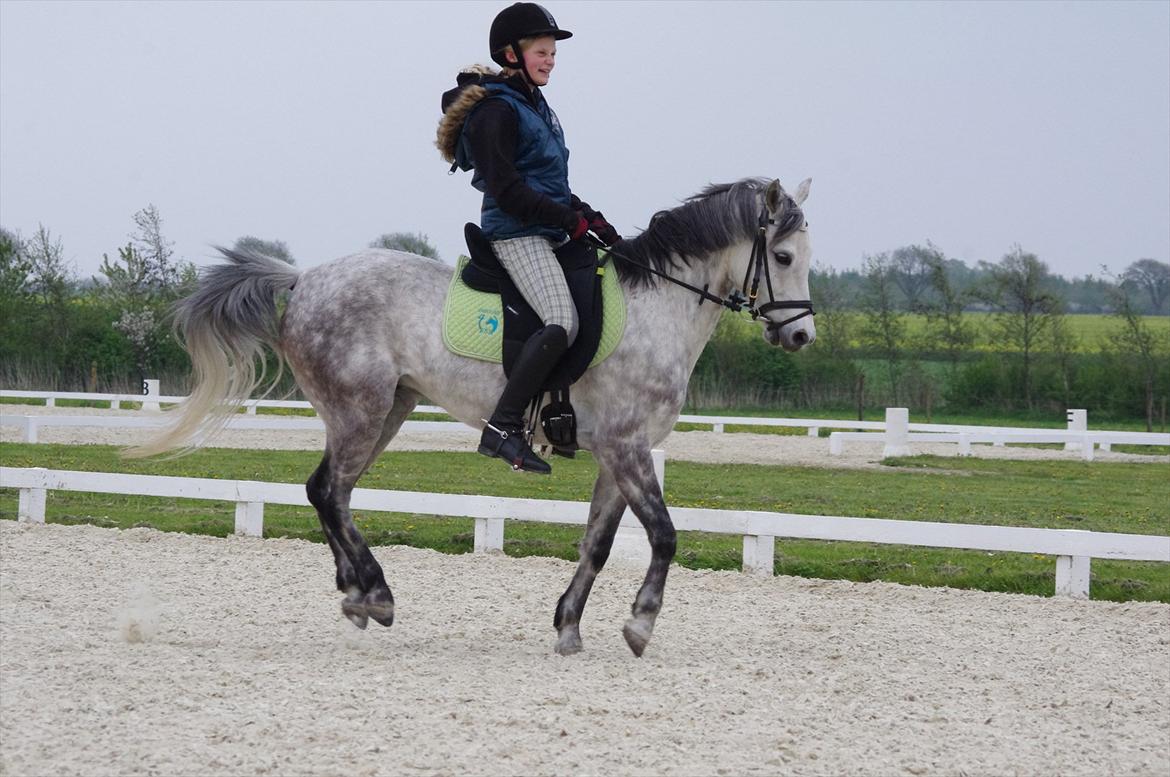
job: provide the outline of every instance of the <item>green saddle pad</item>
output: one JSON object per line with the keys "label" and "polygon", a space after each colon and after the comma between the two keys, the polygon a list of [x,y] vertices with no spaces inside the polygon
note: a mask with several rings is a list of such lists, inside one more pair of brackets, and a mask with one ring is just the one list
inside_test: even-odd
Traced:
{"label": "green saddle pad", "polygon": [[[467,286],[461,279],[463,269],[470,260],[465,256],[459,256],[444,306],[442,330],[444,344],[452,353],[489,362],[502,363],[503,323],[501,297],[497,294],[477,291]],[[626,321],[626,308],[624,294],[612,263],[607,256],[598,267],[598,273],[602,275],[603,325],[598,349],[588,367],[596,366],[613,352],[622,339]]]}

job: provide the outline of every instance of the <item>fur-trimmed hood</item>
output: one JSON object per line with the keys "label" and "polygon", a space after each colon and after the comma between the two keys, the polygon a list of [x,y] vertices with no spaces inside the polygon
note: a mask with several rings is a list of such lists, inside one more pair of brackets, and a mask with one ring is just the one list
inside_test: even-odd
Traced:
{"label": "fur-trimmed hood", "polygon": [[464,123],[476,105],[490,93],[482,84],[483,80],[501,78],[500,70],[488,66],[477,64],[464,69],[457,75],[457,86],[443,94],[442,99],[443,114],[438,125],[435,144],[444,159],[449,163],[455,163],[456,152]]}

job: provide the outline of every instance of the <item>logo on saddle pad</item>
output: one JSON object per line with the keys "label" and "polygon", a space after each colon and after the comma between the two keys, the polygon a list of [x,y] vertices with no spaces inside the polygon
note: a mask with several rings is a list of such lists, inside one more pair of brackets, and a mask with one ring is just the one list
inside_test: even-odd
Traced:
{"label": "logo on saddle pad", "polygon": [[[462,255],[457,263],[444,306],[442,328],[443,341],[449,351],[458,355],[490,362],[501,363],[503,347],[503,312],[500,295],[474,290],[463,283],[461,276],[468,259]],[[621,340],[625,328],[626,312],[624,295],[611,263],[605,263],[602,275],[603,316],[601,338],[597,352],[589,366],[594,366],[609,356]]]}
{"label": "logo on saddle pad", "polygon": [[498,334],[500,327],[500,312],[498,308],[495,310],[488,310],[482,308],[476,311],[476,324],[477,330],[481,335],[492,336]]}

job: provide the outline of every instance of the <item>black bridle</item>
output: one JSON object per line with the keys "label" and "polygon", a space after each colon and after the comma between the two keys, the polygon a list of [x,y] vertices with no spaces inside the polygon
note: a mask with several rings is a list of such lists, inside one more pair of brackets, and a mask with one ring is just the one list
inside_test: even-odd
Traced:
{"label": "black bridle", "polygon": [[[811,300],[776,300],[772,287],[767,258],[767,227],[777,223],[769,217],[766,207],[761,212],[752,251],[741,288],[749,288],[748,297],[744,296],[740,289],[733,289],[727,297],[721,297],[709,292],[707,283],[701,289],[671,276],[649,265],[632,259],[606,246],[591,235],[587,235],[595,246],[619,259],[687,289],[699,296],[699,305],[709,300],[738,313],[746,308],[754,320],[773,310],[782,309],[799,309],[803,311],[778,323],[768,319],[769,326],[778,329],[806,316],[816,316]],[[765,280],[770,301],[758,307],[755,306],[762,276]]]}

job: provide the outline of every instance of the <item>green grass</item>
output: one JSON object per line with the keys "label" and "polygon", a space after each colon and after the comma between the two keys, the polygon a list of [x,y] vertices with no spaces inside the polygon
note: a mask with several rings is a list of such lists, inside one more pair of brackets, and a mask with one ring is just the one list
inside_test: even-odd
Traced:
{"label": "green grass", "polygon": [[[870,471],[671,462],[667,469],[666,496],[670,505],[1018,526],[1028,526],[1161,535],[1170,534],[1170,517],[1165,506],[1170,493],[1164,465],[912,457],[890,460],[888,470]],[[860,581],[881,580],[912,584],[1051,595],[1055,560],[1043,556],[781,539],[777,546],[776,573]],[[597,469],[589,456],[557,461],[553,478],[518,476],[474,454],[417,452],[385,453],[359,484],[363,487],[587,501]],[[296,451],[202,450],[184,458],[166,461],[123,461],[112,447],[0,444],[0,463],[10,466],[302,483],[318,462],[318,453]],[[47,504],[48,521],[126,528],[137,526],[223,536],[233,531],[234,505],[193,500],[51,492]],[[357,511],[356,522],[371,544],[403,544],[455,554],[472,550],[473,520]],[[1095,561],[1092,566],[1094,599],[1170,601],[1170,564]],[[505,552],[512,556],[541,555],[575,560],[582,528],[519,522],[507,526]],[[677,562],[692,568],[738,569],[743,555],[739,536],[680,533]],[[265,509],[265,534],[324,541],[311,509],[270,505]],[[16,491],[0,488],[0,518],[15,518]]]}
{"label": "green grass", "polygon": [[[1113,338],[1122,328],[1122,322],[1115,316],[1096,314],[1069,314],[1065,318],[1076,345],[1076,351],[1082,353],[1096,353],[1104,342]],[[988,312],[964,312],[964,319],[973,326],[976,335],[973,350],[981,352],[1002,352],[1002,343],[997,342],[995,331],[995,315]],[[925,333],[927,325],[926,316],[918,314],[904,314],[907,338],[919,338]],[[1154,334],[1163,338],[1170,337],[1170,316],[1146,316],[1142,319]],[[852,314],[860,318],[862,314]],[[853,345],[859,347],[860,341]]]}

